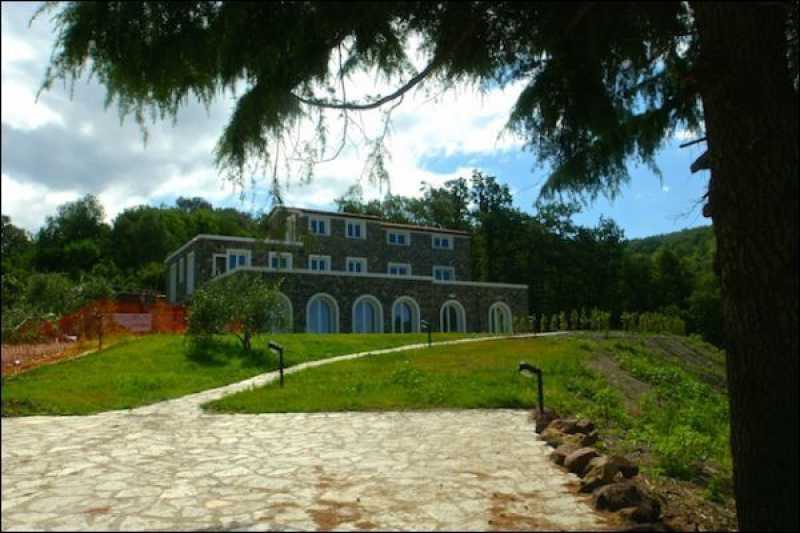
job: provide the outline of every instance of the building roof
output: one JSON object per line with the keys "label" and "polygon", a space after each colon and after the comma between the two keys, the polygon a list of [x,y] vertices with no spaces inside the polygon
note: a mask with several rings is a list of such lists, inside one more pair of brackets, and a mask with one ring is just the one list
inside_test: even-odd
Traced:
{"label": "building roof", "polygon": [[470,233],[467,231],[441,227],[391,222],[378,216],[355,213],[328,211],[287,206],[277,206],[269,213],[270,218],[275,211],[282,208],[291,211],[295,211],[310,214],[315,214],[325,216],[351,218],[363,219],[381,223],[382,226],[409,230],[410,231],[420,231],[438,233],[445,233],[468,236]]}

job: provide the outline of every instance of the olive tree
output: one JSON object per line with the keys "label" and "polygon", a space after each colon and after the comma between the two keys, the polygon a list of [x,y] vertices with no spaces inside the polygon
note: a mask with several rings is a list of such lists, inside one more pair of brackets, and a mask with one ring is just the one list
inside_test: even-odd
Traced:
{"label": "olive tree", "polygon": [[208,339],[216,335],[231,333],[237,337],[246,353],[252,350],[252,340],[255,335],[281,329],[286,326],[288,310],[279,292],[279,283],[270,283],[257,273],[247,272],[239,272],[209,283],[194,293],[189,310],[187,336],[196,342]]}

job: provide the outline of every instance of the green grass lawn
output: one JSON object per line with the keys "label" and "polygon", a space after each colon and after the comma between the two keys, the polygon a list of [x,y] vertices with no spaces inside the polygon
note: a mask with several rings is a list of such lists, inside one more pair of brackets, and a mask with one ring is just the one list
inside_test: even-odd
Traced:
{"label": "green grass lawn", "polygon": [[460,408],[516,408],[533,407],[535,400],[534,381],[519,375],[517,368],[520,359],[542,366],[546,375],[547,401],[558,405],[572,403],[568,383],[582,376],[587,378],[591,375],[579,362],[585,354],[579,350],[579,341],[574,338],[543,337],[530,340],[513,339],[428,348],[337,363],[287,376],[284,389],[275,384],[235,394],[208,404],[210,410],[220,412],[254,413],[273,412],[362,411],[408,409]]}
{"label": "green grass lawn", "polygon": [[[236,382],[277,368],[277,359],[264,349],[267,337],[257,337],[254,342],[255,349],[251,355],[244,354],[235,338],[225,336],[211,347],[195,354],[187,353],[183,335],[151,335],[123,342],[102,351],[77,359],[39,368],[2,380],[2,416],[39,415],[80,415],[140,406]],[[285,366],[351,353],[393,347],[427,341],[425,334],[342,334],[336,335],[284,334],[268,336],[285,346]],[[458,338],[465,335],[435,333],[433,342]]]}

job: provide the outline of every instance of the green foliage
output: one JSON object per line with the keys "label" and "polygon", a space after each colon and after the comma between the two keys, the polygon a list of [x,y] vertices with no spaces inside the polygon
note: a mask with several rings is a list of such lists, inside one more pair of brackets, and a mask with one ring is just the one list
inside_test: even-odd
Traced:
{"label": "green foliage", "polygon": [[606,335],[610,329],[611,314],[606,311],[602,311],[598,309],[592,309],[590,316],[591,325],[591,329],[595,331],[605,331]]}
{"label": "green foliage", "polygon": [[253,335],[279,330],[285,327],[288,310],[280,296],[278,286],[267,282],[262,276],[256,273],[241,272],[207,284],[194,293],[188,319],[187,335],[190,340],[190,351],[196,351],[207,346],[209,338],[227,332],[233,332],[240,340],[245,351],[250,352]]}
{"label": "green foliage", "polygon": [[573,309],[570,314],[570,329],[577,330],[581,329],[580,318],[579,312],[575,309]]}
{"label": "green foliage", "polygon": [[553,314],[551,317],[550,321],[551,327],[553,331],[560,331],[562,330],[562,326],[558,314]]}
{"label": "green foliage", "polygon": [[547,332],[551,331],[550,326],[550,320],[548,316],[546,315],[541,315],[541,332]]}
{"label": "green foliage", "polygon": [[655,333],[671,333],[677,335],[686,335],[686,323],[678,316],[659,313],[642,313],[639,317],[637,331]]}
{"label": "green foliage", "polygon": [[639,317],[638,313],[632,313],[626,312],[621,315],[622,326],[624,330],[630,332],[639,330]]}

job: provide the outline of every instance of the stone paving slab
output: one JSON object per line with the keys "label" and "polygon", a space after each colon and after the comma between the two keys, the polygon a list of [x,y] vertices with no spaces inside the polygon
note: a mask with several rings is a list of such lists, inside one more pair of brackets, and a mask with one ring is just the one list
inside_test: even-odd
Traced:
{"label": "stone paving slab", "polygon": [[111,413],[85,417],[35,417],[2,420],[2,530],[230,530],[343,529],[376,530],[605,529],[612,524],[593,510],[585,498],[574,493],[575,476],[562,472],[547,459],[549,449],[536,436],[527,412],[516,410],[471,410],[418,412],[176,416]]}

